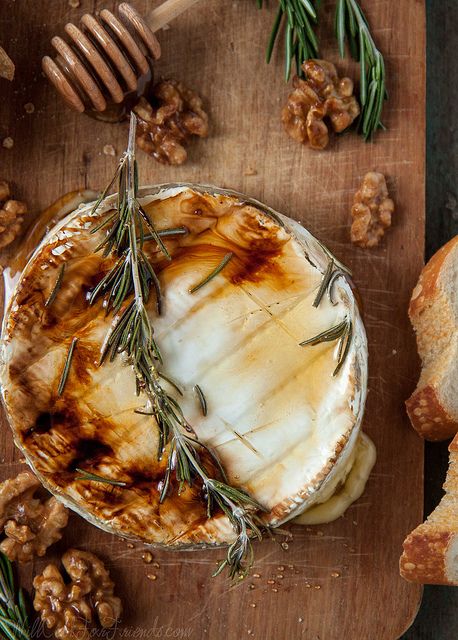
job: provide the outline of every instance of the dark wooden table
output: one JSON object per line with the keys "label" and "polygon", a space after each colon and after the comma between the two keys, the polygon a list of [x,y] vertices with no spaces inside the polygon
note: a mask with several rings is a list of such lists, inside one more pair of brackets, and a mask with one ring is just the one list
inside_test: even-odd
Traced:
{"label": "dark wooden table", "polygon": [[[449,239],[458,233],[458,111],[456,107],[458,100],[458,74],[454,52],[458,46],[458,0],[427,0],[427,160],[426,183],[426,260]],[[458,588],[434,586],[426,586],[420,612],[414,623],[401,640],[455,640],[458,636]],[[425,464],[425,513],[429,514],[442,497],[442,487],[448,462],[447,444],[427,444]]]}

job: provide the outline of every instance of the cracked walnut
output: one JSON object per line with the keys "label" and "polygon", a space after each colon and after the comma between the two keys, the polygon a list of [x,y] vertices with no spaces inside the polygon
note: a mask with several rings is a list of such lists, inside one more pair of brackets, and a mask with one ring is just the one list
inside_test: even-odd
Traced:
{"label": "cracked walnut", "polygon": [[138,119],[137,138],[137,143],[140,148],[163,164],[179,165],[185,162],[187,158],[187,153],[185,147],[192,135],[203,137],[208,136],[208,117],[202,106],[202,101],[196,93],[187,88],[181,83],[174,80],[162,80],[154,86],[150,101],[142,97],[133,110]]}
{"label": "cracked walnut", "polygon": [[71,581],[67,583],[58,568],[53,564],[47,565],[42,573],[34,578],[33,585],[35,589],[34,607],[40,614],[42,620],[48,629],[53,630],[55,637],[61,640],[88,640],[91,636],[90,626],[94,623],[94,613],[96,615],[101,627],[105,629],[113,627],[120,617],[122,610],[121,600],[113,595],[114,584],[103,562],[92,553],[76,549],[68,549],[62,557],[62,564]]}
{"label": "cracked walnut", "polygon": [[293,80],[294,91],[289,95],[287,103],[283,108],[281,118],[286,131],[294,139],[304,144],[308,142],[313,149],[324,149],[329,143],[328,120],[333,130],[338,133],[349,127],[360,113],[360,109],[357,101],[353,94],[353,81],[347,77],[339,78],[335,66],[328,61],[311,59],[303,63],[302,68],[305,72],[306,80],[295,76]]}
{"label": "cracked walnut", "polygon": [[36,556],[43,556],[51,545],[62,538],[62,529],[67,525],[68,517],[68,509],[53,496],[44,500],[34,496],[41,485],[37,478],[30,472],[26,471],[13,478],[5,480],[0,486],[0,525],[7,537],[0,544],[0,549],[11,561],[28,562]]}
{"label": "cracked walnut", "polygon": [[385,177],[381,172],[368,172],[364,177],[360,189],[356,192],[351,212],[353,219],[351,230],[351,241],[358,246],[365,248],[372,248],[378,245],[385,232],[391,225],[391,221],[394,210],[394,202],[389,197]]}

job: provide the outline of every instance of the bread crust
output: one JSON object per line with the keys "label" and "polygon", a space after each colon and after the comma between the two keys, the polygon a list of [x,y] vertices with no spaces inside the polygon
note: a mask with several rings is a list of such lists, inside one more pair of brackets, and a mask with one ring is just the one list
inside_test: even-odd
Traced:
{"label": "bread crust", "polygon": [[[457,329],[452,303],[440,285],[440,280],[448,258],[458,247],[458,234],[440,249],[436,253],[425,266],[413,291],[409,307],[409,316],[416,333],[418,350],[424,367],[428,359],[428,370],[411,396],[406,402],[406,408],[412,425],[423,438],[433,441],[443,440],[454,436],[458,430],[458,422],[455,416],[451,415],[439,397],[438,388],[434,383],[436,371],[434,363],[449,343],[450,337]],[[434,327],[432,319],[437,323]]]}
{"label": "bread crust", "polygon": [[448,585],[453,584],[447,580],[446,575],[445,560],[446,552],[453,534],[449,532],[441,531],[431,531],[431,526],[426,523],[423,523],[407,536],[403,544],[403,553],[400,559],[400,573],[403,578],[411,582]]}
{"label": "bread crust", "polygon": [[406,409],[413,427],[416,429],[420,436],[430,441],[440,441],[454,436],[458,429],[458,424],[447,412],[438,399],[436,391],[433,387],[428,385],[422,388],[417,388],[410,398],[406,402]]}
{"label": "bread crust", "polygon": [[444,488],[446,493],[438,506],[429,517],[427,521],[421,524],[407,536],[403,544],[403,553],[400,559],[400,575],[408,581],[426,584],[458,585],[458,571],[457,560],[454,553],[450,553],[452,545],[458,545],[458,514],[456,508],[456,503],[458,496],[458,436],[457,434],[449,446],[450,456],[450,464]]}

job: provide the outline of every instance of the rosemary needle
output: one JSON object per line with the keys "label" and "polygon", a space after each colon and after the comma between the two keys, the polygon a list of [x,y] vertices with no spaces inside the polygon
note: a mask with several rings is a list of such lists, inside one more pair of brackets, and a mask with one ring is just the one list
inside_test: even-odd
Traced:
{"label": "rosemary needle", "polygon": [[206,399],[204,394],[201,388],[197,383],[194,387],[194,389],[199,400],[203,416],[207,416],[208,411],[208,407]]}
{"label": "rosemary needle", "polygon": [[[157,231],[157,235],[162,238],[167,237],[179,235],[186,235],[190,232],[186,226],[182,226],[180,227],[163,229]],[[144,241],[155,239],[155,236],[152,234],[145,234],[143,238]]]}
{"label": "rosemary needle", "polygon": [[72,340],[70,347],[67,354],[63,370],[61,376],[58,388],[58,396],[62,395],[64,390],[69,373],[73,357],[74,351],[78,341],[78,338],[74,337]]}
{"label": "rosemary needle", "polygon": [[222,271],[233,257],[234,253],[230,252],[225,255],[223,259],[217,267],[207,276],[199,283],[190,289],[189,293],[193,294],[207,284]]}
{"label": "rosemary needle", "polygon": [[65,263],[61,263],[58,274],[49,296],[45,302],[45,307],[51,306],[55,299],[59,290],[60,290],[65,270]]}
{"label": "rosemary needle", "polygon": [[328,264],[326,270],[324,274],[318,291],[313,303],[313,307],[317,308],[321,301],[325,292],[327,291],[331,278],[334,267],[334,261],[335,260],[331,259]]}
{"label": "rosemary needle", "polygon": [[76,471],[80,474],[74,478],[77,480],[86,480],[104,483],[120,487],[124,487],[128,484],[125,482],[115,480],[90,472],[84,470],[76,467]]}
{"label": "rosemary needle", "polygon": [[300,343],[299,346],[308,346],[306,345],[314,346],[324,342],[328,342],[336,340],[341,337],[344,333],[346,329],[347,323],[347,317],[342,322],[326,330],[311,338],[305,340]]}
{"label": "rosemary needle", "polygon": [[332,375],[336,376],[342,367],[347,357],[350,347],[353,333],[352,328],[352,323],[350,318],[346,317],[343,321],[313,337],[301,342],[299,346],[314,346],[323,343],[339,340],[337,359],[337,365]]}
{"label": "rosemary needle", "polygon": [[30,640],[29,620],[25,603],[25,597],[22,588],[16,589],[13,572],[12,564],[5,554],[0,552],[0,635],[8,640]]}

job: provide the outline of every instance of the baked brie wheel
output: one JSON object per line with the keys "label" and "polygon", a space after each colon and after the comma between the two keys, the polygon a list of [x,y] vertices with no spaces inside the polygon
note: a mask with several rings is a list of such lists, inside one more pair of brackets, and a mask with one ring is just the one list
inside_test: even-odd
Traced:
{"label": "baked brie wheel", "polygon": [[[359,437],[367,384],[367,343],[355,296],[342,267],[320,243],[298,223],[236,193],[195,185],[163,185],[139,189],[140,200],[159,230],[185,226],[188,233],[163,237],[173,259],[167,262],[154,240],[145,240],[145,252],[157,270],[163,294],[163,313],[158,316],[154,299],[147,304],[163,359],[165,373],[183,392],[179,403],[201,442],[217,453],[231,485],[244,489],[267,509],[263,518],[274,527],[324,501],[349,472]],[[101,347],[114,318],[106,313],[101,299],[89,307],[89,294],[113,265],[113,258],[95,251],[107,231],[91,233],[116,200],[112,197],[93,215],[90,204],[80,206],[48,233],[30,259],[10,299],[4,321],[1,357],[3,398],[16,443],[43,484],[65,504],[104,530],[151,544],[178,547],[195,547],[225,544],[234,540],[234,531],[226,515],[217,511],[208,519],[202,487],[197,481],[179,492],[173,483],[163,503],[159,501],[167,457],[158,460],[158,430],[153,417],[136,412],[145,402],[137,393],[131,365],[121,357],[99,366]],[[229,252],[233,256],[224,269],[196,292],[189,292],[219,265]],[[57,391],[73,338],[78,339],[62,394]],[[121,482],[123,487],[80,478],[79,469]],[[341,339],[325,337],[336,326],[350,327],[345,345]],[[196,383],[205,394],[208,410],[204,417],[195,392]],[[316,344],[300,344],[324,333]],[[53,290],[60,273],[59,291]]]}

